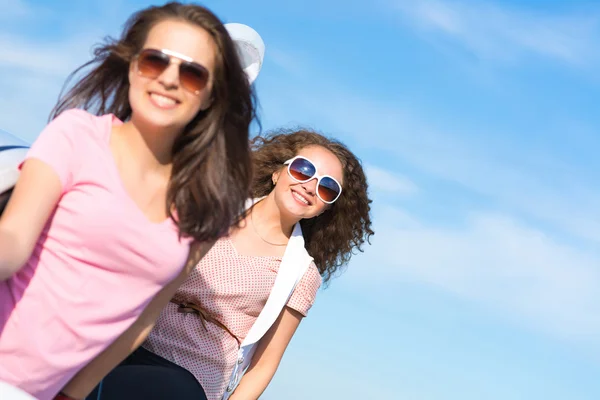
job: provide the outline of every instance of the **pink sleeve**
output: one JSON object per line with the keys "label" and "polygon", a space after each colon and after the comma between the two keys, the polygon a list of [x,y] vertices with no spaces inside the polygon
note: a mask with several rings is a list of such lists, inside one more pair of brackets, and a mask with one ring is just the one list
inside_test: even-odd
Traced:
{"label": "pink sleeve", "polygon": [[299,282],[287,304],[287,306],[299,312],[305,317],[313,304],[318,290],[322,284],[322,279],[315,264],[312,262],[304,275]]}
{"label": "pink sleeve", "polygon": [[33,144],[27,154],[25,160],[33,158],[41,160],[52,168],[58,176],[64,192],[72,185],[74,172],[78,169],[78,156],[76,143],[81,136],[86,134],[90,127],[91,120],[90,115],[85,111],[76,109],[72,109],[62,113],[48,124],[43,130]]}

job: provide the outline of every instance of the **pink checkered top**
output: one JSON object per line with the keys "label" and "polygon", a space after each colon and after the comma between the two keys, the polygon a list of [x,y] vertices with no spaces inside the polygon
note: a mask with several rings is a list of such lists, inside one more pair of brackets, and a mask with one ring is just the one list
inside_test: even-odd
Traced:
{"label": "pink checkered top", "polygon": [[[275,280],[281,261],[280,257],[258,257],[239,254],[229,238],[219,240],[197,266],[177,292],[176,297],[199,305],[224,325],[241,341],[245,338],[266,302]],[[176,304],[170,303],[163,311],[143,347],[187,369],[196,377],[204,389],[209,400],[219,400],[226,387],[232,370],[235,364],[239,345],[235,338],[216,324],[206,322],[204,327],[198,314],[178,313]],[[322,281],[319,273],[313,262],[300,281],[287,304],[291,308],[306,316],[313,303]]]}

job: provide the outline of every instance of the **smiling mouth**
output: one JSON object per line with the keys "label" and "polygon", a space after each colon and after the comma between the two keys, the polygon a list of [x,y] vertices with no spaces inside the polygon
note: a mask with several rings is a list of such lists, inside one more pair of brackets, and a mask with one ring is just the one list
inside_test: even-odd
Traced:
{"label": "smiling mouth", "polygon": [[177,100],[171,97],[166,96],[153,92],[149,92],[149,95],[152,102],[158,107],[164,109],[171,109],[176,107],[176,106],[181,103]]}
{"label": "smiling mouth", "polygon": [[293,190],[291,190],[293,197],[299,201],[300,202],[305,204],[306,205],[311,205],[311,202],[306,198],[297,192]]}

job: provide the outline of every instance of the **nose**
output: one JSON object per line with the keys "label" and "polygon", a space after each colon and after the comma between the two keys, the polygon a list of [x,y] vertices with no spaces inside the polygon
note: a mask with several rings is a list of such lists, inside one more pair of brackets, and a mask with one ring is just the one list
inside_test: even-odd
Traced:
{"label": "nose", "polygon": [[315,195],[317,186],[317,178],[314,178],[310,180],[309,181],[302,184],[303,189],[309,194],[311,195]]}
{"label": "nose", "polygon": [[158,80],[166,89],[177,89],[179,85],[180,80],[179,73],[179,66],[180,62],[177,60],[172,60],[168,67],[159,75]]}

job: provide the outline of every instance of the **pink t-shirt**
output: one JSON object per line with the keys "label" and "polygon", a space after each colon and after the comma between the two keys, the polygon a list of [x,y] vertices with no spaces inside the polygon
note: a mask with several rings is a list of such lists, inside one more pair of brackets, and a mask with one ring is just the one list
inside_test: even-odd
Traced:
{"label": "pink t-shirt", "polygon": [[[279,257],[256,257],[239,254],[230,239],[226,237],[218,240],[196,267],[178,290],[176,296],[184,301],[201,305],[206,311],[229,329],[242,342],[265,305],[276,278],[281,261]],[[179,313],[177,304],[170,303],[163,311],[143,347],[181,366],[191,372],[201,384],[209,400],[219,400],[224,392],[237,359],[238,343],[227,331],[212,323],[206,322],[204,327],[199,315]],[[296,287],[287,305],[305,316],[312,305],[322,281],[316,266],[312,263]]]}
{"label": "pink t-shirt", "polygon": [[20,388],[43,400],[50,399],[87,363],[101,352],[133,323],[154,295],[181,272],[189,253],[189,240],[179,240],[177,226],[169,219],[157,224],[150,222],[128,195],[122,183],[109,146],[112,125],[122,123],[112,115],[98,117],[81,110],[71,110],[63,113],[48,125],[30,149],[27,157],[42,160],[56,172],[62,184],[62,197],[40,236],[30,258],[20,271],[6,281],[0,282],[0,379]]}

